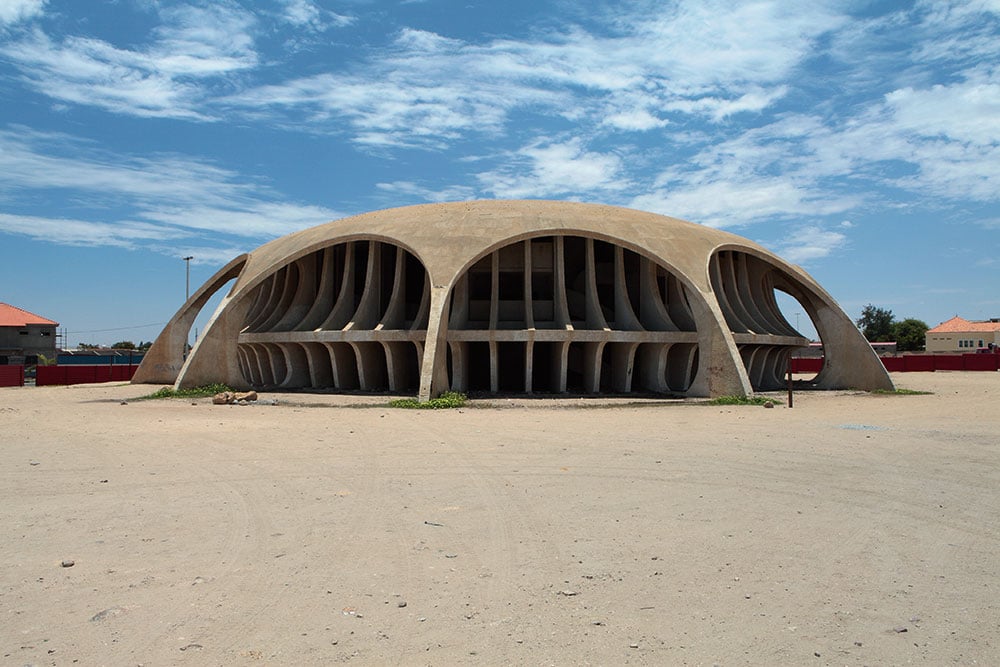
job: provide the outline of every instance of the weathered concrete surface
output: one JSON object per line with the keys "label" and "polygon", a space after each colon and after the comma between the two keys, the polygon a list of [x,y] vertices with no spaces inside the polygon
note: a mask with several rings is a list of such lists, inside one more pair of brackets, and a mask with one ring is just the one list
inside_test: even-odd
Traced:
{"label": "weathered concrete surface", "polygon": [[[808,342],[785,321],[774,301],[775,288],[796,297],[814,322],[827,350],[828,363],[815,381],[822,388],[891,389],[889,376],[856,328],[831,297],[803,271],[745,238],[673,218],[611,206],[547,201],[478,201],[383,210],[335,221],[277,239],[230,263],[193,296],[164,329],[137,373],[135,382],[174,382],[179,388],[221,381],[236,387],[327,387],[416,392],[423,400],[448,389],[475,386],[491,391],[566,392],[568,383],[585,391],[655,391],[698,396],[744,394],[778,385],[790,350]],[[185,362],[182,351],[192,322],[210,296],[233,277],[237,279]]]}

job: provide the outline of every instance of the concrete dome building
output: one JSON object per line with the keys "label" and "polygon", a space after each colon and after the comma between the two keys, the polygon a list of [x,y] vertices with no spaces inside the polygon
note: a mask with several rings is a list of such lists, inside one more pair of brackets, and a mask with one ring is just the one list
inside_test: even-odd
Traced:
{"label": "concrete dome building", "polygon": [[[222,382],[238,388],[368,390],[416,394],[423,400],[449,389],[501,393],[658,393],[693,396],[743,395],[780,388],[789,353],[808,342],[780,313],[775,290],[794,296],[811,319],[825,347],[825,364],[813,383],[820,388],[892,389],[886,370],[850,319],[808,274],[745,238],[677,219],[611,206],[545,201],[482,201],[414,206],[373,212],[324,224],[279,238],[231,261],[190,297],[159,335],[132,382],[172,384],[179,388]],[[184,355],[189,329],[209,298],[232,281],[210,321],[186,359]]]}

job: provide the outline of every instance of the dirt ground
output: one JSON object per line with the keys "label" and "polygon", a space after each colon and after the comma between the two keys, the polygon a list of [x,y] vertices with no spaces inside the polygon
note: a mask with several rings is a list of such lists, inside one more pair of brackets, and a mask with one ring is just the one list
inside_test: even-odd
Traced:
{"label": "dirt ground", "polygon": [[333,663],[423,665],[485,664],[572,665],[998,665],[1000,656],[1000,373],[938,373],[894,375],[897,385],[934,394],[877,396],[856,392],[797,393],[794,408],[716,407],[674,401],[506,400],[449,411],[404,411],[379,406],[387,399],[272,394],[278,405],[212,406],[209,399],[132,401],[156,387],[103,385],[0,389],[0,606],[0,663],[7,665],[323,665]]}

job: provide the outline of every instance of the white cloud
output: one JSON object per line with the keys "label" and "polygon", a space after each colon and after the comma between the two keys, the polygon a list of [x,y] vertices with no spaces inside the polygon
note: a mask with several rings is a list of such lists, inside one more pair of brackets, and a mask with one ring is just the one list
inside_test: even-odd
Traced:
{"label": "white cloud", "polygon": [[497,133],[507,125],[511,113],[518,110],[571,120],[585,130],[602,127],[625,131],[646,131],[666,126],[665,111],[719,121],[742,112],[760,112],[783,97],[788,88],[780,81],[811,55],[815,41],[847,20],[820,5],[809,12],[791,11],[778,1],[760,1],[734,9],[726,3],[691,2],[638,4],[612,19],[619,29],[616,35],[597,35],[575,26],[531,39],[501,39],[475,44],[423,30],[403,29],[389,48],[376,52],[350,72],[336,71],[250,88],[221,101],[251,114],[263,110],[278,116],[305,117],[310,127],[342,132],[347,119],[356,142],[371,146],[424,146],[439,149],[463,135],[480,132]]}
{"label": "white cloud", "polygon": [[[206,234],[248,238],[273,238],[342,217],[341,213],[324,207],[284,201],[267,187],[256,184],[237,173],[198,160],[172,155],[139,158],[106,153],[66,136],[0,131],[0,171],[6,175],[0,186],[0,199],[10,207],[23,198],[57,189],[74,201],[85,202],[87,216],[98,221],[51,219],[7,213],[3,229],[8,232],[41,237],[57,243],[126,246],[140,244],[149,247],[156,241],[187,238],[192,242]],[[108,212],[125,209],[127,213],[114,216]]]}
{"label": "white cloud", "polygon": [[433,189],[422,186],[410,181],[396,181],[387,183],[377,183],[376,188],[384,192],[411,198],[418,198],[425,201],[434,202],[464,201],[474,199],[476,194],[474,189],[466,186],[453,186],[440,189]]}
{"label": "white cloud", "polygon": [[177,206],[167,202],[158,202],[152,206],[139,206],[139,215],[146,220],[191,230],[198,230],[252,238],[274,238],[343,217],[343,215],[323,207],[282,202],[267,201],[254,198],[239,198],[213,205],[184,204]]}
{"label": "white cloud", "polygon": [[746,93],[735,99],[722,98],[711,96],[692,99],[677,100],[669,102],[664,107],[669,110],[682,111],[689,114],[702,113],[710,117],[713,121],[718,122],[738,113],[747,112],[759,112],[770,106],[777,100],[787,94],[788,86],[783,85],[768,89],[752,86]]}
{"label": "white cloud", "polygon": [[295,27],[313,32],[324,32],[332,28],[344,27],[354,23],[355,19],[349,16],[338,14],[320,7],[311,0],[280,0],[283,6],[282,19]]}
{"label": "white cloud", "polygon": [[616,129],[628,131],[644,131],[660,127],[667,125],[669,121],[657,118],[645,110],[632,110],[630,111],[619,112],[608,116],[604,119],[603,123]]}
{"label": "white cloud", "polygon": [[62,245],[85,246],[111,246],[132,249],[137,247],[140,243],[154,241],[159,242],[184,237],[182,233],[146,223],[124,222],[113,223],[61,218],[51,218],[9,214],[0,212],[0,231],[9,234],[16,234],[47,242],[56,242]]}
{"label": "white cloud", "polygon": [[1000,78],[989,78],[977,75],[974,79],[951,85],[936,85],[929,89],[917,90],[910,88],[893,91],[886,96],[886,108],[893,114],[893,125],[897,131],[928,138],[942,137],[952,140],[984,146],[995,143],[1000,136]]}
{"label": "white cloud", "polygon": [[827,230],[814,226],[807,226],[796,230],[779,244],[776,251],[779,255],[791,262],[801,264],[825,257],[846,245],[847,237],[841,233]]}
{"label": "white cloud", "polygon": [[706,90],[716,88],[729,89],[744,83],[761,84],[784,80],[797,65],[814,50],[818,38],[844,25],[848,17],[835,11],[836,3],[814,2],[807,12],[793,4],[771,0],[735,4],[724,0],[693,0],[663,6],[650,2],[649,9],[660,7],[659,11],[636,13],[628,20],[634,29],[636,46],[649,53],[656,67],[671,80],[681,79],[686,87]]}
{"label": "white cloud", "polygon": [[573,139],[560,143],[537,142],[522,148],[510,157],[509,164],[499,170],[476,174],[484,190],[499,198],[521,199],[589,193],[602,191],[617,192],[629,186],[622,176],[623,166],[621,158],[616,154],[586,151],[579,139]]}
{"label": "white cloud", "polygon": [[48,0],[0,0],[0,27],[6,24],[14,24],[41,15]]}
{"label": "white cloud", "polygon": [[778,219],[820,216],[847,211],[858,203],[849,197],[829,197],[821,192],[807,189],[796,184],[787,177],[762,177],[731,180],[724,178],[706,179],[702,182],[692,178],[635,198],[630,203],[631,207],[686,219],[713,227],[731,227]]}
{"label": "white cloud", "polygon": [[60,101],[101,107],[113,112],[144,116],[205,120],[209,118],[202,107],[206,93],[197,80],[224,75],[254,67],[258,61],[249,31],[253,23],[253,16],[230,3],[218,3],[205,7],[184,6],[165,8],[161,12],[164,23],[154,31],[154,41],[141,50],[123,49],[102,40],[71,36],[56,44],[38,28],[18,40],[0,46],[0,53],[19,68],[25,81],[42,93]]}

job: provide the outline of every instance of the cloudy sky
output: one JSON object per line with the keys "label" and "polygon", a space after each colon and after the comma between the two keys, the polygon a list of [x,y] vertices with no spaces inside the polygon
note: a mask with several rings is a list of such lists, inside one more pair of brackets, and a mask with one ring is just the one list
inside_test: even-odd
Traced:
{"label": "cloudy sky", "polygon": [[60,321],[69,343],[152,339],[184,300],[186,255],[191,257],[192,290],[234,256],[286,233],[350,214],[409,204],[484,198],[535,198],[600,202],[667,214],[747,236],[806,268],[855,318],[868,302],[935,324],[956,314],[969,318],[1000,317],[1000,0],[864,1],[562,0],[188,0],[0,0],[0,299]]}

